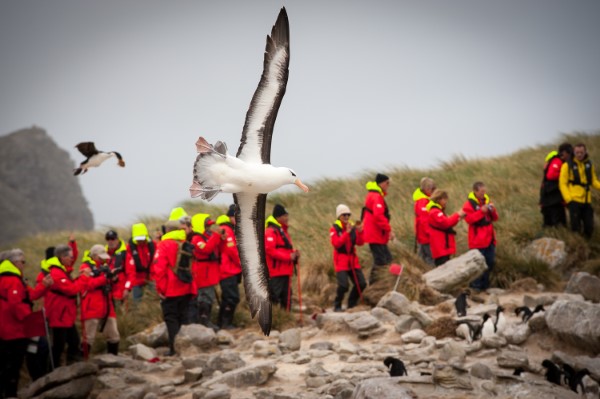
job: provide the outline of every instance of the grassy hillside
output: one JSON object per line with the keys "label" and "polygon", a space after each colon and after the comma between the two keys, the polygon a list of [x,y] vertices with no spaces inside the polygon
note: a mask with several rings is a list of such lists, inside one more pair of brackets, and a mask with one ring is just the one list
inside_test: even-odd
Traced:
{"label": "grassy hillside", "polygon": [[[414,238],[412,194],[423,176],[432,177],[439,188],[447,190],[450,197],[448,211],[452,213],[461,207],[474,182],[479,180],[486,183],[489,195],[499,211],[500,219],[496,224],[498,241],[496,273],[492,275],[492,285],[507,287],[516,280],[531,277],[550,288],[559,289],[573,270],[586,270],[596,274],[600,271],[599,223],[592,240],[587,241],[562,229],[542,230],[540,212],[537,204],[545,155],[563,141],[586,143],[595,165],[600,165],[600,133],[592,135],[572,134],[554,143],[533,148],[526,148],[507,156],[482,159],[468,159],[457,157],[434,168],[425,170],[404,168],[383,170],[393,179],[387,201],[391,209],[392,225],[398,239],[391,246],[395,262],[404,264],[405,269],[400,290],[411,298],[426,302],[428,292],[420,283],[419,275],[429,268],[413,255]],[[346,203],[353,212],[353,219],[359,216],[366,192],[365,183],[374,178],[376,171],[365,171],[362,175],[345,179],[324,179],[314,183],[309,194],[291,193],[270,195],[267,210],[269,214],[275,201],[284,204],[290,213],[290,232],[295,245],[302,253],[300,268],[304,303],[312,307],[331,306],[335,285],[328,231],[335,218],[335,206],[340,203]],[[560,271],[550,271],[547,266],[524,255],[523,249],[532,240],[542,236],[550,236],[562,239],[567,243],[569,255],[568,262]],[[36,270],[46,246],[66,242],[68,236],[67,232],[60,234],[44,234],[30,237],[15,244],[26,251],[30,265]],[[181,205],[190,213],[207,212],[215,216],[225,211],[226,207],[213,206],[201,201],[189,201]],[[104,243],[104,231],[76,233],[81,250],[88,248],[95,243]],[[457,228],[457,248],[459,254],[467,251],[467,225],[462,221]],[[169,210],[157,209],[157,216],[143,220],[152,232],[163,223]],[[367,273],[371,265],[371,256],[366,246],[359,250],[360,261]],[[600,192],[593,190],[593,203],[596,215],[600,215]],[[384,278],[385,290],[392,286],[395,276]],[[129,237],[129,226],[123,226],[118,232],[124,237]],[[30,270],[30,277],[38,271]],[[402,161],[402,150],[397,161]],[[280,313],[275,316],[284,319]]]}

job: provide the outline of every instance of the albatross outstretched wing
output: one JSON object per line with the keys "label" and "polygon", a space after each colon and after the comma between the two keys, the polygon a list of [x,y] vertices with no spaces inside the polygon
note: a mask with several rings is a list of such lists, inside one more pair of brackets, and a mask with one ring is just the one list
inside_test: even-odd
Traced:
{"label": "albatross outstretched wing", "polygon": [[236,156],[246,162],[265,163],[270,163],[271,142],[274,125],[281,102],[286,90],[289,71],[289,22],[285,8],[282,8],[269,36],[267,36],[262,77],[254,94],[247,114],[239,148]]}
{"label": "albatross outstretched wing", "polygon": [[271,329],[271,314],[272,306],[269,298],[268,279],[268,270],[265,257],[264,242],[266,194],[258,194],[238,193],[233,195],[236,206],[236,226],[235,231],[242,268],[246,296],[253,319],[258,312],[258,321],[264,334],[268,336]]}

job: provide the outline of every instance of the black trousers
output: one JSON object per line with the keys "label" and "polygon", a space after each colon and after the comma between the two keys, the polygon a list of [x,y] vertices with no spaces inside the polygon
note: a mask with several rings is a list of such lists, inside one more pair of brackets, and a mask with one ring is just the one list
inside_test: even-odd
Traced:
{"label": "black trousers", "polygon": [[5,340],[0,342],[0,398],[17,397],[17,393],[20,371],[25,355],[29,339],[25,338],[26,339]]}
{"label": "black trousers", "polygon": [[436,267],[442,265],[447,262],[450,258],[450,255],[445,255],[447,256],[444,256],[437,258],[434,259],[434,264]]}
{"label": "black trousers", "polygon": [[594,229],[593,210],[591,204],[587,203],[581,203],[572,201],[568,204],[569,214],[570,218],[571,230],[578,233],[582,233],[582,226],[583,228],[583,235],[587,238],[591,238]]}
{"label": "black trousers", "polygon": [[392,256],[387,244],[376,244],[370,243],[369,247],[373,257],[374,264],[371,270],[369,278],[369,284],[373,284],[376,279],[376,275],[380,269],[387,265],[391,264],[392,260]]}
{"label": "black trousers", "polygon": [[290,285],[290,276],[278,276],[269,278],[269,287],[271,299],[272,304],[279,304],[283,308],[287,310],[291,307],[291,303],[292,291]]}
{"label": "black trousers", "polygon": [[363,274],[362,269],[352,269],[354,270],[336,272],[337,288],[336,297],[334,303],[334,308],[340,308],[345,294],[349,288],[349,282],[352,282],[353,287],[348,297],[348,302],[347,309],[356,306],[362,292],[366,286],[366,282]]}
{"label": "black trousers", "polygon": [[35,351],[27,351],[25,358],[26,364],[32,381],[34,381],[50,372],[49,355],[50,357],[48,342],[46,336],[41,336],[36,342],[31,340],[28,345],[28,350],[31,346]]}
{"label": "black trousers", "polygon": [[67,348],[67,364],[70,364],[76,361],[79,361],[83,359],[82,353],[80,347],[80,336],[74,324],[72,327],[52,327],[52,356],[55,369],[56,368],[61,366],[61,358],[66,344]]}
{"label": "black trousers", "polygon": [[174,346],[175,338],[182,325],[188,324],[189,306],[192,295],[181,295],[183,296],[167,297],[161,301],[161,305],[163,316],[167,329],[169,341],[169,346],[172,351],[174,350]]}
{"label": "black trousers", "polygon": [[546,227],[562,226],[566,227],[566,214],[565,207],[561,204],[552,205],[544,206],[540,209],[543,216],[543,226]]}
{"label": "black trousers", "polygon": [[221,307],[226,308],[230,308],[234,309],[239,304],[240,300],[239,284],[241,281],[241,272],[240,274],[226,278],[220,281],[221,291],[222,291],[221,298]]}

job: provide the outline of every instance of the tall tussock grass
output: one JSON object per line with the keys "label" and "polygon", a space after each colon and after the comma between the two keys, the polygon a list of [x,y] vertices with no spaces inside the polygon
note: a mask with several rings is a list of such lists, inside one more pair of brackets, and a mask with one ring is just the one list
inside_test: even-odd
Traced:
{"label": "tall tussock grass", "polygon": [[[576,271],[587,271],[597,275],[600,270],[599,225],[590,241],[565,229],[542,229],[542,217],[538,205],[539,191],[546,154],[564,141],[586,144],[596,169],[600,171],[600,132],[594,134],[572,133],[551,144],[522,149],[510,155],[481,159],[456,156],[434,168],[424,169],[413,169],[405,167],[366,171],[352,178],[324,178],[311,184],[311,192],[307,194],[290,191],[269,194],[267,214],[271,213],[274,203],[282,203],[290,213],[289,230],[295,247],[302,251],[299,266],[303,305],[306,316],[331,306],[335,295],[335,274],[333,269],[329,230],[335,219],[335,207],[342,202],[352,210],[352,220],[359,220],[366,192],[365,185],[378,172],[386,173],[393,180],[386,200],[391,211],[391,223],[397,238],[390,246],[395,262],[403,264],[404,268],[397,290],[411,299],[431,304],[436,304],[437,296],[425,287],[421,275],[431,269],[414,254],[414,223],[412,194],[422,177],[429,176],[435,180],[438,187],[450,193],[447,213],[453,213],[462,207],[475,181],[483,181],[499,212],[500,219],[495,225],[497,236],[497,265],[491,277],[493,286],[508,288],[516,281],[529,277],[550,289],[558,287]],[[550,269],[545,263],[532,259],[524,249],[533,240],[541,237],[552,237],[564,241],[568,252],[567,259],[560,268]],[[45,247],[67,242],[69,231],[29,236],[14,245],[25,250],[30,265],[41,260]],[[362,303],[372,305],[393,288],[397,277],[383,270],[378,283],[363,292]],[[215,218],[226,211],[227,206],[217,206],[201,201],[188,201],[181,204],[190,215],[198,212],[209,213]],[[148,315],[139,319],[127,317],[122,323],[127,330],[138,331],[140,326],[127,324],[142,324],[160,319],[160,310],[155,304],[147,307]],[[75,232],[81,251],[96,243],[104,243],[104,230],[89,232]],[[298,323],[298,317],[274,308],[274,327],[281,328]],[[140,218],[148,225],[150,231],[157,229],[167,218],[169,209],[157,209],[157,215]],[[457,227],[457,254],[465,253],[467,249],[467,224],[461,221]],[[373,262],[367,245],[358,249],[358,255],[367,280]],[[236,321],[244,325],[252,325],[243,300],[236,315]],[[600,193],[592,189],[594,213],[600,216]],[[130,236],[130,225],[114,226],[123,239]],[[294,278],[294,309],[298,309],[298,288]],[[31,266],[27,274],[31,279],[38,273],[38,266]]]}

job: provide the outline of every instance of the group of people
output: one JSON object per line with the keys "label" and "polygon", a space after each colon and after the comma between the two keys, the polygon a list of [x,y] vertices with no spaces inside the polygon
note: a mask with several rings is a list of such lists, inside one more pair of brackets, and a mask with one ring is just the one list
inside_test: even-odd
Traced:
{"label": "group of people", "polygon": [[586,144],[580,143],[573,146],[569,143],[562,143],[556,151],[552,151],[547,155],[540,192],[540,206],[543,217],[543,227],[567,226],[566,208],[568,211],[571,230],[581,234],[588,239],[592,236],[594,228],[591,187],[600,190],[600,182],[597,177],[594,167],[587,152]]}
{"label": "group of people", "polygon": [[[20,370],[25,358],[33,381],[62,364],[65,348],[67,364],[87,358],[99,331],[103,333],[108,353],[118,354],[120,340],[116,308],[120,306],[128,307],[129,296],[135,305],[140,302],[149,286],[158,294],[169,339],[169,355],[175,355],[174,341],[182,325],[190,323],[200,323],[216,330],[233,328],[235,310],[240,301],[241,263],[235,237],[235,206],[231,205],[226,213],[213,220],[209,214],[200,213],[189,216],[181,207],[173,209],[160,234],[152,239],[145,224],[139,223],[132,225],[130,238],[126,243],[113,229],[105,233],[106,244],[96,244],[84,252],[77,277],[74,272],[79,252],[75,238],[71,236],[68,244],[47,248],[34,289],[24,279],[25,255],[19,248],[0,253],[0,397],[16,396]],[[289,213],[278,203],[265,223],[265,249],[270,278],[271,301],[289,311],[291,307],[291,280],[301,253],[294,248],[288,230]],[[33,300],[43,299],[43,331],[32,335]],[[217,298],[217,284],[221,290],[219,311],[216,323],[211,320],[212,308]],[[75,324],[79,313],[81,336]]]}

